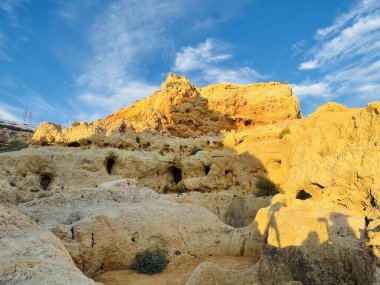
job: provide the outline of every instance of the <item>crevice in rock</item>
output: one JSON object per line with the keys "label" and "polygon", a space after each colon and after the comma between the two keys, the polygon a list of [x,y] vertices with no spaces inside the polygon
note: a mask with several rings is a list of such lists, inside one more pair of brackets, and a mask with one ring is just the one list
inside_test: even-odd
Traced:
{"label": "crevice in rock", "polygon": [[74,227],[72,227],[71,230],[71,239],[74,240],[75,240],[75,234]]}
{"label": "crevice in rock", "polygon": [[243,243],[240,249],[240,253],[239,251],[240,256],[244,256],[245,250],[245,245],[247,238],[244,238]]}
{"label": "crevice in rock", "polygon": [[298,191],[296,197],[296,199],[302,200],[306,200],[312,198],[312,197],[313,196],[304,190],[302,189]]}
{"label": "crevice in rock", "polygon": [[322,189],[326,188],[322,185],[316,182],[312,182],[311,184],[316,186],[321,189]]}
{"label": "crevice in rock", "polygon": [[205,168],[204,170],[206,177],[210,171],[210,166],[205,166]]}
{"label": "crevice in rock", "polygon": [[92,240],[91,247],[94,248],[95,242],[94,233],[92,233]]}

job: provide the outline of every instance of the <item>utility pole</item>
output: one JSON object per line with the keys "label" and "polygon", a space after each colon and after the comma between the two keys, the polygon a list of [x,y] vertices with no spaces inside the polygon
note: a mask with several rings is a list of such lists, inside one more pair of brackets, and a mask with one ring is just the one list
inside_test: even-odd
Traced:
{"label": "utility pole", "polygon": [[31,125],[32,117],[32,112],[28,110],[28,109],[27,107],[24,111],[23,116],[23,124],[29,126]]}

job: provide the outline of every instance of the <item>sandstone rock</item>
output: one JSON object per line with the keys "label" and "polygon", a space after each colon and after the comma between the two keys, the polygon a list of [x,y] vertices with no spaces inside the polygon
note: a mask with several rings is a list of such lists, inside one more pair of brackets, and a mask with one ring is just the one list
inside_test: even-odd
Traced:
{"label": "sandstone rock", "polygon": [[276,82],[269,82],[267,83],[261,83],[245,85],[239,85],[226,83],[224,84],[215,84],[199,89],[201,96],[207,99],[209,109],[215,112],[229,117],[233,119],[238,129],[242,128],[274,123],[280,121],[297,119],[301,118],[298,99],[292,92],[291,87],[287,84]]}
{"label": "sandstone rock", "polygon": [[256,127],[252,130],[248,130],[227,134],[224,140],[225,147],[233,149],[238,153],[247,153],[259,160],[267,172],[269,177],[283,189],[281,190],[296,199],[298,193],[302,190],[309,194],[315,199],[324,199],[355,210],[369,218],[376,218],[380,214],[378,204],[380,197],[380,143],[380,115],[376,113],[378,103],[372,103],[363,109],[350,109],[332,104],[322,107],[313,115],[305,119],[288,122],[282,122],[270,125]]}
{"label": "sandstone rock", "polygon": [[57,284],[88,285],[96,283],[85,277],[76,267],[67,251],[60,240],[55,235],[48,231],[38,227],[36,223],[14,209],[0,205],[0,247],[1,251],[0,260],[0,284]]}
{"label": "sandstone rock", "polygon": [[263,250],[261,259],[256,266],[260,280],[264,284],[275,284],[279,282],[296,280],[306,284],[371,284],[373,280],[374,268],[374,260],[369,248],[365,246],[365,222],[364,217],[357,215],[355,212],[326,203],[321,203],[307,200],[298,202],[288,207],[281,207],[270,216],[267,244]]}
{"label": "sandstone rock", "polygon": [[144,130],[150,130],[169,134],[180,137],[196,137],[202,135],[217,135],[223,130],[231,130],[244,128],[286,120],[296,119],[301,117],[297,98],[293,95],[290,85],[275,82],[246,85],[218,84],[203,88],[198,88],[189,83],[185,77],[170,74],[159,90],[150,96],[116,112],[108,117],[92,123],[76,123],[70,128],[44,122],[37,129],[32,141],[37,144],[70,144],[87,145],[93,143],[99,146],[105,146],[110,145],[125,148],[135,147],[133,130],[140,132]]}
{"label": "sandstone rock", "polygon": [[109,183],[98,187],[78,190],[70,190],[55,194],[48,198],[36,199],[30,202],[18,205],[18,209],[37,220],[42,227],[52,230],[56,235],[62,239],[77,266],[88,276],[107,270],[123,269],[130,267],[137,253],[151,247],[157,246],[167,251],[171,263],[177,263],[196,256],[221,255],[235,255],[254,256],[257,260],[259,249],[255,244],[256,234],[255,228],[251,227],[236,229],[223,223],[214,215],[203,207],[182,203],[177,203],[149,189],[135,186],[123,180],[119,182]]}
{"label": "sandstone rock", "polygon": [[[263,169],[259,162],[254,158],[244,154],[238,155],[231,151],[207,150],[207,146],[203,149],[192,155],[193,144],[187,145],[183,141],[179,145],[172,141],[168,146],[166,153],[142,150],[136,151],[129,151],[111,148],[102,148],[92,147],[88,149],[53,147],[32,148],[0,155],[0,177],[6,181],[8,192],[16,196],[16,202],[24,202],[59,191],[89,187],[95,187],[101,183],[121,178],[132,178],[137,180],[139,184],[152,188],[159,192],[186,192],[190,191],[211,192],[229,191],[231,194],[256,193],[255,181],[258,175],[263,175]],[[6,194],[0,201],[15,200]]]}
{"label": "sandstone rock", "polygon": [[209,210],[219,217],[223,222],[234,227],[242,227],[250,225],[254,219],[258,211],[269,206],[270,201],[269,197],[257,197],[253,195],[240,195],[238,196],[227,192],[213,193],[207,193],[192,192],[188,193],[174,194],[167,195],[179,202],[199,205]]}

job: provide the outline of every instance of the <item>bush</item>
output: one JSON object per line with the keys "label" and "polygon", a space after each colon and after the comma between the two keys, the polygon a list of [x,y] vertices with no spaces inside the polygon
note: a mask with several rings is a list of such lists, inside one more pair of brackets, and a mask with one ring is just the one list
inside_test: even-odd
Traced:
{"label": "bush", "polygon": [[16,140],[11,140],[0,152],[5,152],[18,151],[24,148],[26,148],[28,147],[28,143],[25,142],[20,140],[14,139]]}
{"label": "bush", "polygon": [[203,150],[204,149],[195,146],[195,147],[192,148],[190,154],[190,155],[194,155],[198,152]]}
{"label": "bush", "polygon": [[277,186],[269,179],[263,176],[259,176],[257,181],[255,185],[259,190],[257,194],[255,195],[260,196],[272,196],[279,193],[279,190]]}
{"label": "bush", "polygon": [[137,254],[135,258],[135,262],[132,267],[135,270],[139,273],[152,274],[158,273],[164,270],[168,262],[167,252],[158,248],[149,248],[151,249],[146,249],[146,250]]}

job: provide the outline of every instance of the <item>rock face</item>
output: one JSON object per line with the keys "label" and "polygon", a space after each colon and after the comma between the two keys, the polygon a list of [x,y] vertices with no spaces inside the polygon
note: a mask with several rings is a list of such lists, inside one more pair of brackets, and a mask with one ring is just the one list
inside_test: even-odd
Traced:
{"label": "rock face", "polygon": [[209,109],[217,113],[222,114],[232,119],[235,124],[235,128],[240,129],[260,125],[265,125],[286,120],[292,120],[301,118],[298,99],[292,92],[291,87],[287,84],[276,82],[271,82],[267,83],[262,83],[246,85],[226,84],[218,84],[212,85],[199,89],[201,96],[207,99]]}
{"label": "rock face", "polygon": [[199,192],[217,192],[228,191],[232,194],[256,194],[259,190],[254,186],[259,176],[265,175],[264,169],[255,158],[227,150],[202,150],[192,155],[192,147],[178,145],[173,140],[168,146],[166,153],[143,150],[128,151],[112,148],[104,148],[92,147],[88,149],[55,147],[34,148],[3,154],[0,161],[0,177],[4,178],[4,187],[0,194],[4,192],[4,199],[16,202],[25,202],[41,196],[49,195],[56,192],[87,187],[95,187],[101,183],[121,178],[132,178],[137,180],[139,184],[154,189],[160,193],[180,193],[192,191]]}
{"label": "rock face", "polygon": [[124,134],[128,134],[133,130],[140,132],[144,130],[151,130],[169,134],[179,137],[196,137],[202,135],[217,135],[223,130],[235,130],[259,125],[300,118],[299,104],[289,85],[278,82],[254,84],[243,86],[227,84],[212,85],[204,88],[199,88],[189,83],[185,77],[170,74],[165,82],[161,85],[161,90],[142,100],[138,101],[130,106],[120,110],[104,119],[89,124],[83,123],[75,123],[71,129],[43,122],[37,129],[32,141],[41,144],[88,144],[87,139],[91,141],[98,140],[116,144],[114,140],[103,138],[113,134],[122,134],[117,139],[118,146],[128,146],[129,142],[122,138]]}
{"label": "rock face", "polygon": [[371,103],[364,109],[349,109],[337,104],[328,104],[320,108],[307,119],[297,120],[290,122],[256,127],[253,132],[246,131],[228,134],[224,140],[224,146],[235,149],[236,153],[247,153],[256,158],[261,162],[272,180],[278,184],[289,197],[296,198],[299,192],[306,193],[314,199],[324,199],[357,211],[370,219],[378,217],[380,213],[378,203],[380,196],[380,175],[378,170],[380,166],[380,103]]}
{"label": "rock face", "polygon": [[[193,273],[187,284],[315,284],[372,284],[375,264],[380,265],[380,205],[380,102],[369,103],[366,108],[350,109],[335,103],[327,103],[306,119],[301,118],[297,99],[288,85],[280,83],[265,83],[246,85],[220,84],[199,88],[189,83],[186,78],[170,75],[160,91],[104,119],[90,123],[74,123],[72,128],[46,123],[40,124],[33,138],[35,146],[16,152],[0,154],[0,203],[12,206],[37,221],[43,230],[33,223],[27,230],[13,231],[18,241],[14,250],[27,248],[25,256],[32,254],[31,260],[43,268],[40,253],[32,250],[25,239],[31,235],[39,240],[50,230],[61,239],[78,268],[88,276],[111,270],[129,268],[136,253],[154,245],[168,251],[171,264],[175,265],[196,257],[231,255],[252,256],[252,268],[243,272],[228,272],[212,263],[201,264]],[[58,240],[50,235],[52,242],[40,244],[43,249],[54,244],[52,264],[60,267],[79,284],[88,280],[73,269],[72,262]],[[12,238],[1,238],[0,243],[10,254],[4,262],[20,256],[11,251]],[[256,197],[274,192],[276,186],[282,193],[271,197]],[[21,276],[28,276],[30,267],[23,267]],[[68,283],[67,279],[58,279],[57,284]],[[13,271],[4,276],[12,278]],[[45,275],[50,278],[49,266]],[[41,280],[38,274],[32,279]]]}
{"label": "rock face", "polygon": [[[364,217],[350,210],[339,208],[332,204],[307,201],[295,201],[291,206],[278,208],[278,210],[273,211],[269,219],[269,224],[267,236],[267,244],[263,250],[261,259],[257,265],[260,281],[264,284],[275,284],[276,282],[296,280],[306,284],[372,284],[374,273],[374,260],[370,249],[364,245],[366,241],[365,230],[366,226]],[[267,222],[257,218],[258,223]]]}
{"label": "rock face", "polygon": [[87,278],[77,269],[68,252],[61,242],[54,234],[49,231],[41,229],[36,223],[29,218],[14,209],[0,205],[0,247],[1,251],[0,260],[0,284],[50,284],[95,285],[95,282]]}
{"label": "rock face", "polygon": [[281,194],[270,207],[259,210],[252,227],[260,232],[256,236],[260,238],[264,246],[260,260],[248,270],[238,273],[228,272],[209,262],[203,263],[198,266],[185,285],[216,284],[261,284],[265,285],[284,284],[372,284],[375,270],[374,261],[370,248],[366,247],[367,238],[365,234],[365,218],[352,211],[337,207],[333,204],[308,201],[295,201],[290,205],[286,207]]}
{"label": "rock face", "polygon": [[235,255],[254,256],[257,260],[260,249],[255,242],[257,232],[251,227],[237,229],[224,224],[214,215],[203,207],[175,202],[149,189],[134,186],[132,182],[127,182],[122,180],[101,185],[97,188],[83,189],[79,191],[66,191],[47,198],[39,199],[17,206],[19,210],[37,220],[42,227],[52,230],[57,236],[61,238],[76,264],[86,275],[91,276],[105,270],[125,269],[130,267],[136,254],[148,248],[157,246],[167,251],[171,263],[177,263],[196,256]]}

